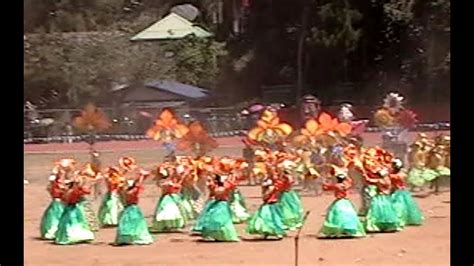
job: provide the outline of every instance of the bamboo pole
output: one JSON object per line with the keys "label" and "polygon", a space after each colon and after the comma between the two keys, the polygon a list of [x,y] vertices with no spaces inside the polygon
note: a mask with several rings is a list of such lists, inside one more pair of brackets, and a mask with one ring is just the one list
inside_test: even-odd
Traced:
{"label": "bamboo pole", "polygon": [[302,222],[302,226],[299,228],[295,237],[295,266],[298,266],[299,262],[298,260],[299,258],[299,238],[300,234],[302,229],[305,224],[307,218],[310,213],[310,211],[307,211],[305,214]]}

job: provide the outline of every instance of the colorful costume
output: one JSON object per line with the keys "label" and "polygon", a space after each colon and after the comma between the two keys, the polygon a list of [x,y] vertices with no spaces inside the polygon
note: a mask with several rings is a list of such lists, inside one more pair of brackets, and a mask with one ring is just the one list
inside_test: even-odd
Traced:
{"label": "colorful costume", "polygon": [[279,198],[278,203],[280,207],[282,215],[282,220],[285,227],[291,230],[294,230],[302,226],[303,218],[303,210],[300,198],[296,191],[291,188],[294,181],[292,177],[288,174],[283,174],[282,177],[275,182],[281,192],[279,194]]}
{"label": "colorful costume", "polygon": [[42,217],[41,221],[40,230],[41,238],[48,240],[54,240],[58,225],[64,210],[64,204],[60,201],[63,194],[63,186],[62,182],[56,175],[52,175],[50,180],[50,184],[48,188],[50,194],[52,198],[52,200],[48,207],[45,211]]}
{"label": "colorful costume", "polygon": [[111,170],[115,168],[109,168],[108,171],[109,172],[106,178],[107,185],[108,191],[105,195],[99,209],[98,216],[99,222],[102,227],[113,226],[118,225],[119,216],[124,207],[121,199],[119,195],[122,184],[120,179],[123,178],[116,170]]}
{"label": "colorful costume", "polygon": [[392,202],[395,208],[400,221],[400,226],[411,225],[421,225],[424,219],[422,214],[417,204],[412,197],[410,192],[406,188],[404,180],[405,180],[405,176],[400,170],[402,164],[400,160],[396,160],[397,164],[394,168],[394,172],[389,176],[394,190],[391,195]]}
{"label": "colorful costume", "polygon": [[55,241],[56,244],[64,245],[73,244],[84,242],[89,242],[95,239],[90,227],[83,210],[82,211],[80,201],[84,194],[89,194],[90,192],[88,189],[76,183],[64,195],[63,199],[67,205],[60,220],[56,234]]}
{"label": "colorful costume", "polygon": [[272,179],[268,179],[263,182],[262,186],[263,198],[263,203],[257,211],[251,217],[248,222],[246,229],[247,233],[252,234],[263,235],[265,239],[269,236],[273,236],[280,239],[286,235],[285,226],[282,220],[282,212],[278,203],[278,199],[279,193],[278,189],[273,183]]}
{"label": "colorful costume", "polygon": [[118,245],[130,244],[145,245],[153,243],[153,237],[150,235],[146,221],[140,208],[138,205],[138,195],[144,187],[138,182],[132,181],[130,186],[126,190],[122,192],[126,206],[125,208],[120,216],[115,243]]}
{"label": "colorful costume", "polygon": [[162,195],[159,200],[154,214],[152,228],[152,232],[163,232],[175,230],[184,228],[186,224],[186,216],[185,212],[182,207],[182,198],[180,195],[181,188],[181,184],[175,181],[168,177],[167,179],[163,181],[160,185],[162,189]]}
{"label": "colorful costume", "polygon": [[372,178],[367,178],[370,184],[376,185],[377,191],[376,195],[372,197],[368,211],[366,217],[366,232],[390,232],[397,231],[401,230],[400,220],[399,219],[395,208],[392,202],[390,195],[390,191],[391,187],[390,180],[387,175],[389,171],[383,170],[377,173],[380,177]]}
{"label": "colorful costume", "polygon": [[365,236],[365,232],[363,224],[359,220],[356,209],[350,200],[346,198],[347,196],[347,191],[352,185],[352,181],[350,178],[343,175],[335,176],[339,181],[335,184],[323,184],[323,190],[334,190],[336,199],[329,207],[327,213],[324,223],[319,233],[319,238],[331,238],[354,237],[361,237]]}
{"label": "colorful costume", "polygon": [[211,190],[215,200],[207,208],[206,214],[202,219],[201,228],[202,238],[207,239],[221,241],[239,241],[238,235],[232,221],[232,213],[229,202],[229,197],[231,192],[235,187],[235,183],[229,180],[224,181],[222,177],[218,176],[219,180],[208,187]]}
{"label": "colorful costume", "polygon": [[236,188],[231,191],[230,196],[230,206],[232,213],[232,219],[235,224],[246,222],[250,216],[248,213],[245,202],[243,196],[238,188]]}

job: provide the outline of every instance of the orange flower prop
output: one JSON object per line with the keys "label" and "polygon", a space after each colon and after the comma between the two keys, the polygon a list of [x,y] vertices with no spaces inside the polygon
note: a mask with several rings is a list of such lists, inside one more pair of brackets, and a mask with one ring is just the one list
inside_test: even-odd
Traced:
{"label": "orange flower prop", "polygon": [[186,135],[178,142],[177,147],[180,150],[190,150],[199,155],[203,155],[214,149],[218,147],[216,140],[209,136],[207,132],[203,126],[199,121],[194,121],[189,124],[188,129],[189,129]]}
{"label": "orange flower prop", "polygon": [[78,129],[82,131],[89,132],[100,132],[105,130],[109,128],[111,124],[108,118],[104,112],[93,104],[87,104],[81,112],[81,116],[76,117],[73,122],[73,125]]}
{"label": "orange flower prop", "polygon": [[321,132],[322,133],[328,133],[335,132],[342,136],[342,137],[346,136],[351,133],[352,127],[349,123],[342,122],[342,123],[336,118],[332,118],[329,114],[325,113],[322,113],[319,118],[318,120],[320,129],[318,129],[317,133]]}
{"label": "orange flower prop", "polygon": [[271,144],[291,134],[293,130],[291,126],[285,123],[281,123],[280,120],[275,111],[265,110],[262,114],[260,120],[257,121],[257,126],[249,131],[248,135],[248,139],[259,142],[263,142]]}
{"label": "orange flower prop", "polygon": [[314,143],[316,138],[330,134],[334,132],[338,133],[340,136],[344,137],[351,133],[352,129],[351,124],[343,122],[339,122],[338,118],[332,118],[328,113],[322,113],[318,119],[318,122],[314,119],[309,119],[301,130],[301,134],[295,137],[292,141],[298,146],[302,146],[306,145],[310,142]]}
{"label": "orange flower prop", "polygon": [[147,136],[156,140],[160,140],[169,141],[176,138],[181,138],[189,132],[188,128],[184,125],[180,124],[173,111],[168,108],[164,108],[160,114],[158,119],[155,121],[155,125],[147,131]]}

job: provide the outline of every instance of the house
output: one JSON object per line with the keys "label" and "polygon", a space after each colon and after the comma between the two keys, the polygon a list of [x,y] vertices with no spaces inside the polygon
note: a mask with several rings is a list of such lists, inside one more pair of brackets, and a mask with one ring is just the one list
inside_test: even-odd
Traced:
{"label": "house", "polygon": [[212,36],[212,34],[201,27],[195,25],[191,22],[177,14],[171,13],[166,16],[160,20],[149,27],[145,29],[131,38],[131,41],[158,41],[173,40],[182,39],[188,36],[192,35],[198,38],[207,38]]}
{"label": "house", "polygon": [[140,107],[151,107],[155,108],[170,107],[181,107],[190,106],[210,98],[211,94],[208,90],[194,86],[181,83],[174,81],[159,80],[150,82],[143,85],[135,86],[121,86],[115,88],[115,93],[120,93],[121,103],[131,106]]}

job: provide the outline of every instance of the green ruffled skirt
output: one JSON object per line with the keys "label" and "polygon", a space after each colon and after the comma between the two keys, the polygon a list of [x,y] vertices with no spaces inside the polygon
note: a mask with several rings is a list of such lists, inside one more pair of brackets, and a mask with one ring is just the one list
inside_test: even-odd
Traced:
{"label": "green ruffled skirt", "polygon": [[183,189],[182,193],[181,194],[181,206],[184,211],[187,220],[192,220],[196,219],[197,213],[194,206],[195,206],[194,199],[195,192],[190,189]]}
{"label": "green ruffled skirt", "polygon": [[293,189],[289,191],[285,191],[280,194],[279,203],[282,215],[282,220],[285,227],[291,230],[294,230],[302,226],[303,218],[303,209],[301,205],[301,201],[298,195]]}
{"label": "green ruffled skirt", "polygon": [[207,239],[221,241],[240,241],[235,227],[232,221],[232,212],[230,208],[229,203],[226,201],[215,200],[208,208],[207,214],[202,221],[202,227],[201,231],[203,239]]}
{"label": "green ruffled skirt", "polygon": [[249,220],[246,228],[246,232],[250,234],[263,235],[264,237],[271,236],[280,237],[286,236],[285,226],[282,220],[282,213],[278,204],[279,203],[272,203],[268,204],[266,203],[261,205],[259,209],[253,214]]}
{"label": "green ruffled skirt", "polygon": [[411,195],[410,192],[405,189],[398,189],[392,193],[391,198],[399,219],[402,226],[409,225],[421,225],[424,219],[424,218],[417,204]]}
{"label": "green ruffled skirt", "polygon": [[99,223],[96,214],[93,210],[90,202],[86,197],[82,197],[78,204],[77,204],[79,209],[83,212],[85,218],[88,223],[91,230],[95,232],[99,230]]}
{"label": "green ruffled skirt", "polygon": [[370,206],[370,203],[375,195],[377,195],[377,187],[374,185],[364,185],[361,190],[362,195],[361,196],[361,206],[359,210],[359,215],[364,216],[368,215],[367,214],[367,212]]}
{"label": "green ruffled skirt", "polygon": [[44,213],[41,220],[40,230],[41,238],[48,240],[54,240],[59,223],[62,215],[65,208],[63,204],[60,199],[53,199]]}
{"label": "green ruffled skirt", "polygon": [[401,230],[400,220],[399,219],[395,208],[393,204],[389,195],[382,194],[378,194],[372,198],[367,214],[365,223],[365,227],[367,232],[390,232],[397,231]]}
{"label": "green ruffled skirt", "polygon": [[119,216],[124,207],[122,202],[117,192],[107,192],[104,197],[98,212],[98,216],[99,224],[103,227],[114,226],[118,225]]}
{"label": "green ruffled skirt", "polygon": [[343,199],[338,199],[333,202],[328,209],[325,221],[319,233],[319,238],[332,238],[355,237],[361,237],[365,236],[365,232],[363,224],[360,221],[355,208],[351,201],[345,198]]}
{"label": "green ruffled skirt", "polygon": [[231,194],[230,199],[230,206],[232,213],[232,219],[235,224],[246,222],[250,216],[247,211],[244,199],[242,195],[238,189],[234,189]]}
{"label": "green ruffled skirt", "polygon": [[56,244],[65,245],[87,242],[94,240],[94,235],[89,226],[89,224],[83,212],[80,208],[78,204],[67,205],[61,217],[56,234],[55,241]]}
{"label": "green ruffled skirt", "polygon": [[123,211],[120,216],[115,243],[118,245],[132,244],[141,245],[145,245],[153,243],[153,238],[150,233],[145,219],[141,210],[136,204],[132,204],[127,206]]}
{"label": "green ruffled skirt", "polygon": [[182,197],[178,194],[174,193],[170,194],[162,195],[158,202],[154,215],[151,231],[154,232],[163,232],[175,230],[184,228],[186,223],[186,216],[185,211],[182,207]]}
{"label": "green ruffled skirt", "polygon": [[205,220],[209,210],[216,200],[214,199],[209,199],[204,206],[203,209],[197,219],[192,229],[192,232],[197,233],[198,233],[202,232],[202,228],[204,220]]}

